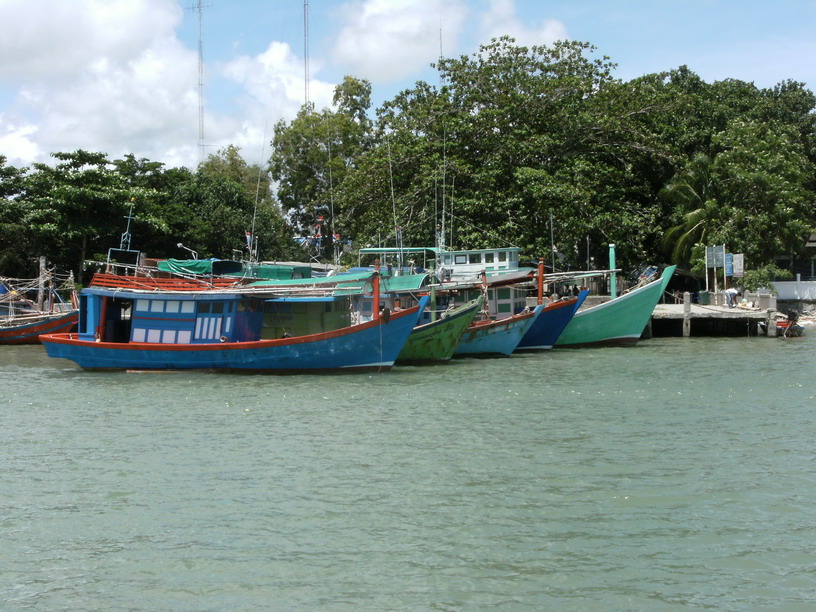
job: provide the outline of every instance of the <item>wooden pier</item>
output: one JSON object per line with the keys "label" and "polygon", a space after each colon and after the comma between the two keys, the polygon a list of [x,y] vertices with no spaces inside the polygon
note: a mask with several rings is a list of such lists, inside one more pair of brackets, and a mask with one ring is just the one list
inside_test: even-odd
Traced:
{"label": "wooden pier", "polygon": [[685,293],[683,303],[675,304],[657,304],[649,324],[644,332],[644,337],[739,336],[743,337],[762,335],[759,331],[759,323],[767,324],[768,337],[776,337],[776,309],[747,308],[739,307],[729,308],[725,306],[692,304],[689,293]]}

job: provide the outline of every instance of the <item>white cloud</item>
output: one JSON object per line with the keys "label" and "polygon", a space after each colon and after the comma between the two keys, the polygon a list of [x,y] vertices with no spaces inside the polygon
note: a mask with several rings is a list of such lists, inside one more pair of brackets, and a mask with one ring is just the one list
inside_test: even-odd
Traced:
{"label": "white cloud", "polygon": [[40,156],[39,148],[32,138],[38,130],[35,124],[16,124],[0,114],[0,153],[8,158],[8,163],[13,166],[24,166],[31,160]]}
{"label": "white cloud", "polygon": [[[4,23],[4,36],[0,41],[0,77],[17,88],[12,101],[5,109],[6,121],[0,127],[2,153],[22,163],[51,160],[49,153],[83,148],[107,153],[113,158],[129,153],[168,163],[195,163],[197,154],[182,160],[167,160],[166,151],[197,150],[197,54],[180,43],[174,34],[183,14],[174,0],[7,0],[0,4],[0,23]],[[20,126],[38,126],[21,130]]]}
{"label": "white cloud", "polygon": [[109,58],[112,63],[124,63],[154,41],[171,36],[181,17],[180,7],[171,0],[3,0],[0,4],[0,21],[3,25],[3,35],[0,39],[0,76],[7,78],[67,78],[100,57]]}
{"label": "white cloud", "polygon": [[481,29],[484,42],[505,35],[513,37],[519,45],[527,46],[538,45],[549,45],[556,41],[568,38],[566,27],[562,22],[555,20],[542,20],[539,25],[522,23],[516,13],[515,0],[490,0],[489,8],[481,17]]}
{"label": "white cloud", "polygon": [[[193,166],[200,160],[198,121],[198,51],[185,46],[175,35],[184,14],[179,0],[0,0],[0,23],[4,24],[4,37],[0,38],[0,97],[10,100],[0,111],[0,152],[17,166],[37,161],[52,162],[51,152],[84,149],[105,152],[113,159],[129,153],[174,166]],[[208,66],[205,75],[204,133],[205,155],[231,144],[241,147],[249,161],[271,136],[271,124],[282,117],[293,117],[303,103],[303,62],[285,43],[271,42],[263,53]],[[310,83],[310,97],[318,108],[330,105],[334,85],[314,78]],[[319,62],[314,62],[314,75],[320,69]],[[237,89],[226,92],[232,82]]]}
{"label": "white cloud", "polygon": [[[249,163],[253,163],[258,155],[258,150],[271,139],[272,124],[282,117],[293,118],[303,104],[305,97],[303,60],[295,55],[287,43],[271,42],[265,51],[255,56],[240,56],[224,64],[220,69],[223,76],[237,83],[245,94],[241,100],[243,120],[240,124],[212,135],[219,142],[218,147],[234,144],[242,149],[242,153]],[[309,98],[318,110],[331,105],[335,84],[310,77]],[[316,62],[311,65],[311,74],[316,74],[321,67]]]}
{"label": "white cloud", "polygon": [[333,61],[342,66],[347,74],[382,82],[394,82],[422,71],[440,56],[440,30],[444,41],[457,41],[466,13],[466,8],[462,2],[454,0],[362,0],[343,5],[342,10],[344,25],[339,32],[332,56]]}

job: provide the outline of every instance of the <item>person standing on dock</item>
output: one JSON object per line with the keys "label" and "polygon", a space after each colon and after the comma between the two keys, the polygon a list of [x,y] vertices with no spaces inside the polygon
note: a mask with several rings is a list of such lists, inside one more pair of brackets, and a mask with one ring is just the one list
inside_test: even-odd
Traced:
{"label": "person standing on dock", "polygon": [[724,291],[726,299],[728,308],[734,308],[735,304],[735,297],[743,295],[741,292],[734,288],[729,288]]}

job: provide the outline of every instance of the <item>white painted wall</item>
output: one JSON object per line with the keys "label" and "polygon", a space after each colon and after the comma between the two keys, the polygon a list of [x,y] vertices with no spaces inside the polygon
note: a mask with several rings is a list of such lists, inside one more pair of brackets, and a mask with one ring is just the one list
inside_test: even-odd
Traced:
{"label": "white painted wall", "polygon": [[773,283],[778,293],[778,300],[793,300],[816,301],[816,281],[778,281]]}

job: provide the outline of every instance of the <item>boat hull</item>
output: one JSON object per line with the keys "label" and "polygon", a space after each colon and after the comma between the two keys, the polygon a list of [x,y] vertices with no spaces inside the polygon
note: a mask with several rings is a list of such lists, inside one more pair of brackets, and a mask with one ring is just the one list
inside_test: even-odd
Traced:
{"label": "boat hull", "polygon": [[455,356],[482,355],[509,355],[513,353],[521,340],[528,330],[534,323],[544,309],[544,305],[538,305],[533,311],[520,313],[503,319],[477,322],[467,328],[455,352]]}
{"label": "boat hull", "polygon": [[582,290],[577,297],[566,300],[562,300],[546,306],[519,343],[517,350],[548,350],[552,348],[588,295],[588,291]]}
{"label": "boat hull", "polygon": [[637,343],[674,271],[675,265],[665,268],[660,279],[607,302],[575,313],[572,319],[556,342],[555,347],[577,348],[591,346],[631,346]]}
{"label": "boat hull", "polygon": [[208,370],[277,373],[358,370],[384,371],[391,368],[427,302],[426,297],[421,299],[418,307],[391,314],[388,319],[378,319],[358,325],[327,332],[298,337],[241,342],[190,344],[117,343],[79,340],[75,334],[60,334],[44,335],[41,339],[49,356],[72,360],[85,370]]}
{"label": "boat hull", "polygon": [[22,324],[0,327],[0,345],[40,344],[39,338],[40,334],[68,332],[77,324],[78,314],[75,310],[67,313],[52,315],[45,315],[37,320]]}
{"label": "boat hull", "polygon": [[441,362],[450,360],[457,348],[466,329],[472,322],[482,305],[484,299],[481,297],[472,303],[461,306],[448,313],[445,317],[429,323],[417,326],[411,333],[397,359],[397,363],[414,363]]}

